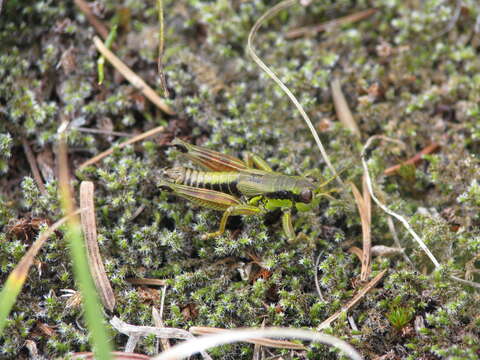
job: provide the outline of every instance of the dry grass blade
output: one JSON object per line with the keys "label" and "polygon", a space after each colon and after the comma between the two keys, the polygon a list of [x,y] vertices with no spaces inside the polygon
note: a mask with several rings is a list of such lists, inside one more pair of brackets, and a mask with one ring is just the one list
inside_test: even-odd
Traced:
{"label": "dry grass blade", "polygon": [[378,282],[382,279],[387,270],[386,268],[376,276],[363,288],[344,306],[338,311],[320,324],[317,330],[322,330],[329,326],[334,321],[340,317],[344,313],[345,313],[359,302],[364,295],[374,287],[375,287]]}
{"label": "dry grass blade", "polygon": [[88,3],[83,0],[74,0],[75,3],[78,7],[84,14],[88,21],[95,29],[100,36],[105,40],[108,36],[109,31],[108,30],[106,26],[94,15],[89,6]]}
{"label": "dry grass blade", "polygon": [[398,164],[389,168],[384,171],[384,175],[390,176],[398,172],[402,166],[411,165],[417,165],[422,161],[422,157],[425,155],[436,152],[440,149],[440,145],[437,143],[432,143],[423,149],[418,153],[411,158],[407,160],[401,164]]}
{"label": "dry grass blade", "polygon": [[320,287],[318,275],[320,260],[322,254],[320,253],[317,257],[315,263],[314,279],[317,292],[321,301],[325,301],[322,293]]}
{"label": "dry grass blade", "polygon": [[349,15],[336,19],[314,26],[310,26],[294,29],[286,33],[285,36],[286,39],[293,39],[304,36],[309,35],[313,35],[319,32],[325,31],[336,27],[355,22],[362,20],[369,17],[374,14],[379,10],[372,8]]}
{"label": "dry grass blade", "polygon": [[[113,358],[115,360],[147,360],[151,359],[149,356],[141,354],[123,352],[115,351],[116,352],[112,352]],[[74,360],[95,360],[95,357],[93,352],[84,352],[82,353],[74,353],[71,358]]]}
{"label": "dry grass blade", "polygon": [[[162,290],[162,294],[160,307],[160,311],[158,311],[153,305],[152,308],[152,316],[154,323],[155,327],[161,327],[161,328],[165,327],[163,320],[163,315],[165,299],[167,289],[167,285],[165,285]],[[171,346],[168,339],[160,339],[160,343],[163,351],[169,350]]]}
{"label": "dry grass blade", "polygon": [[111,136],[126,137],[133,137],[134,135],[132,134],[121,132],[104,130],[100,129],[96,129],[81,127],[76,127],[75,129],[82,132],[98,134],[102,134]]}
{"label": "dry grass blade", "polygon": [[153,103],[160,109],[164,112],[170,115],[174,115],[175,111],[159,97],[157,93],[142,79],[137,75],[112,52],[104,45],[100,38],[94,36],[93,41],[98,50],[126,79],[135,87],[139,90]]}
{"label": "dry grass blade", "polygon": [[43,181],[34,155],[32,151],[30,146],[25,138],[21,137],[22,146],[23,148],[29,164],[32,171],[33,176],[39,188],[40,192],[44,195],[46,194],[46,189]]}
{"label": "dry grass blade", "polygon": [[161,85],[164,92],[164,96],[168,98],[169,96],[169,92],[167,87],[165,75],[163,69],[164,42],[164,18],[163,1],[161,0],[157,0],[159,15],[159,36],[158,59],[157,63],[158,67],[158,72],[160,79]]}
{"label": "dry grass blade", "polygon": [[66,222],[73,217],[79,214],[83,210],[79,209],[78,210],[64,217],[45,230],[32,245],[27,252],[22,258],[10,275],[9,277],[15,278],[23,282],[26,277],[35,257],[46,241],[54,232]]}
{"label": "dry grass blade", "polygon": [[371,219],[370,208],[369,203],[366,203],[364,198],[356,187],[352,182],[351,184],[352,190],[357,206],[360,215],[362,228],[363,245],[362,256],[362,261],[361,259],[362,266],[360,280],[365,281],[367,280],[371,272]]}
{"label": "dry grass blade", "polygon": [[[277,340],[265,338],[255,338],[251,339],[244,340],[250,343],[268,347],[277,348],[289,349],[296,350],[306,350],[306,347],[301,344],[294,343],[289,341],[281,340]],[[189,330],[192,334],[197,335],[205,335],[216,334],[229,331],[232,329],[227,329],[207,327],[191,327]]]}
{"label": "dry grass blade", "polygon": [[[89,332],[89,340],[91,345],[94,350],[96,358],[103,360],[110,360],[112,348],[109,339],[108,331],[103,322],[103,314],[101,305],[95,290],[95,286],[90,273],[80,221],[76,215],[68,219],[65,237],[69,245],[69,249],[72,260],[74,277],[81,291],[84,314]],[[65,214],[75,213],[75,201],[71,187],[68,155],[67,134],[65,131],[68,126],[68,121],[63,121],[58,129],[58,146],[59,182],[59,194],[62,209]]]}
{"label": "dry grass blade", "polygon": [[[186,330],[174,328],[162,328],[146,326],[138,326],[129,324],[122,321],[118,317],[114,317],[110,320],[110,324],[119,332],[128,336],[142,337],[150,335],[153,335],[159,338],[170,339],[172,338],[177,339],[191,339],[195,337]],[[206,359],[212,360],[210,356],[205,352],[201,352],[202,356]]]}
{"label": "dry grass blade", "polygon": [[64,217],[45,230],[32,245],[11,273],[10,273],[0,294],[0,335],[5,325],[5,321],[9,313],[15,302],[16,298],[20,292],[27,277],[29,269],[33,263],[35,257],[46,241],[57,229],[72,218],[80,213],[80,209],[75,212]]}
{"label": "dry grass blade", "polygon": [[189,339],[193,337],[193,335],[187,331],[182,329],[172,328],[161,328],[149,326],[140,326],[128,324],[116,317],[114,317],[110,320],[110,324],[119,332],[128,336],[142,336],[154,335],[159,338],[174,339]]}
{"label": "dry grass blade", "polygon": [[400,255],[404,253],[404,249],[402,248],[392,247],[381,245],[376,245],[371,248],[371,255],[374,256],[378,256],[389,257],[397,255]]}
{"label": "dry grass blade", "polygon": [[81,215],[81,222],[87,250],[87,257],[93,279],[101,300],[103,304],[108,310],[113,311],[115,304],[115,296],[107,276],[101,257],[97,240],[97,232],[95,212],[94,201],[94,184],[89,181],[83,181],[80,186],[80,206],[84,210]]}
{"label": "dry grass blade", "polygon": [[363,253],[362,249],[359,248],[355,246],[352,246],[347,250],[348,252],[353,254],[357,256],[359,261],[362,262],[363,257]]}
{"label": "dry grass blade", "polygon": [[344,95],[341,88],[340,82],[338,78],[334,78],[331,83],[331,87],[332,95],[337,116],[340,122],[356,136],[361,137],[360,129],[354,119]]}
{"label": "dry grass blade", "polygon": [[371,197],[368,191],[367,179],[365,175],[363,175],[362,178],[362,186],[363,198],[368,217],[368,221],[371,227],[371,202]]}
{"label": "dry grass blade", "polygon": [[[404,250],[401,248],[390,247],[382,245],[376,245],[371,248],[371,256],[378,256],[389,257],[402,254],[404,253]],[[362,261],[363,257],[363,251],[359,248],[355,246],[353,246],[348,249],[348,252],[352,253],[358,257],[359,261]]]}
{"label": "dry grass blade", "polygon": [[[136,136],[116,146],[119,148],[122,148],[129,145],[134,143],[145,139],[158,133],[165,131],[165,128],[162,126],[160,126],[143,133]],[[101,153],[81,164],[79,167],[80,170],[99,161],[108,156],[112,154],[115,148],[113,147]]]}
{"label": "dry grass blade", "polygon": [[[164,328],[165,326],[163,322],[162,317],[159,311],[153,306],[152,307],[152,316],[154,323],[155,327],[160,328]],[[161,338],[160,341],[162,351],[166,351],[166,350],[170,349],[171,345],[168,339]]]}
{"label": "dry grass blade", "polygon": [[127,278],[126,281],[134,285],[149,285],[160,286],[164,286],[168,285],[166,280],[149,278]]}

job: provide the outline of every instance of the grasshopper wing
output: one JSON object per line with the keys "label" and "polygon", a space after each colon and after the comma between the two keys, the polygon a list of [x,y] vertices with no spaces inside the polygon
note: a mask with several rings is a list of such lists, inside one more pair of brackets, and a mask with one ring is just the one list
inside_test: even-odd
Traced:
{"label": "grasshopper wing", "polygon": [[196,164],[207,170],[222,172],[237,171],[248,170],[249,168],[243,161],[235,157],[217,152],[203,147],[193,145],[176,138],[172,141],[172,145],[176,146],[179,150],[183,152],[186,157]]}
{"label": "grasshopper wing", "polygon": [[232,206],[240,205],[243,203],[237,197],[221,192],[212,190],[199,188],[190,186],[172,183],[162,179],[159,183],[160,189],[167,191],[193,202],[201,206],[216,210],[223,211]]}

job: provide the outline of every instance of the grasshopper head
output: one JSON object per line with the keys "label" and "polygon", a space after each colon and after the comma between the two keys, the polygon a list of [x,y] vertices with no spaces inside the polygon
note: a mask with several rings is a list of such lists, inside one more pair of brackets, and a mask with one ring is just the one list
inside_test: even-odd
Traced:
{"label": "grasshopper head", "polygon": [[296,195],[296,201],[305,204],[310,204],[314,198],[314,194],[316,189],[316,186],[305,178],[298,177],[296,180],[295,186],[293,190],[293,191]]}
{"label": "grasshopper head", "polygon": [[304,188],[300,193],[300,201],[304,203],[309,203],[312,201],[313,197],[313,192],[312,190],[308,188]]}
{"label": "grasshopper head", "polygon": [[296,195],[296,199],[295,206],[297,210],[302,212],[310,210],[313,204],[312,202],[314,198],[316,187],[314,184],[304,178],[297,178],[295,189],[293,191]]}

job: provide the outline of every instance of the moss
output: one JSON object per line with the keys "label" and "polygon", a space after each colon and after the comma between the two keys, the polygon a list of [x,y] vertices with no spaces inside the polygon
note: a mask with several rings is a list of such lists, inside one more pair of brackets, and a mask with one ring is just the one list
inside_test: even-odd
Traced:
{"label": "moss", "polygon": [[[331,177],[297,111],[283,93],[258,69],[245,52],[246,38],[255,20],[276,2],[165,0],[166,41],[165,72],[172,98],[167,100],[178,113],[175,117],[164,116],[107,65],[104,85],[97,85],[96,54],[90,41],[94,31],[72,3],[45,1],[4,1],[0,34],[0,281],[4,280],[41,230],[36,228],[29,237],[10,231],[13,224],[35,218],[58,220],[60,216],[56,180],[46,181],[46,193],[41,193],[31,174],[19,140],[27,139],[37,157],[56,146],[59,121],[70,121],[69,146],[76,193],[80,180],[94,180],[98,238],[105,266],[117,299],[116,315],[133,324],[152,325],[151,305],[159,306],[160,299],[125,281],[132,276],[168,279],[164,316],[165,325],[187,329],[192,326],[238,327],[247,326],[287,326],[314,329],[354,296],[361,266],[357,258],[345,251],[346,244],[362,245],[359,214],[349,193],[334,193],[334,199],[323,198],[315,210],[294,215],[294,229],[305,237],[289,244],[281,228],[280,214],[232,219],[224,236],[206,241],[200,237],[218,227],[219,215],[159,191],[156,182],[162,168],[189,164],[165,145],[175,135],[237,157],[246,149],[262,156],[279,173],[303,175],[322,181]],[[405,148],[381,142],[368,156],[378,195],[394,210],[406,215],[444,266],[434,271],[428,258],[398,225],[398,235],[415,269],[401,257],[373,259],[373,273],[389,268],[384,280],[349,313],[359,330],[353,330],[344,316],[325,330],[353,344],[366,357],[383,356],[392,350],[398,358],[446,357],[470,360],[478,353],[478,293],[449,279],[452,274],[480,282],[475,254],[480,252],[479,184],[480,94],[478,35],[471,32],[480,14],[475,0],[463,1],[459,20],[448,32],[443,33],[455,10],[455,2],[440,0],[419,3],[392,0],[358,1],[343,0],[296,6],[267,23],[260,31],[254,49],[299,98],[315,124],[336,168],[344,170],[342,177],[360,184],[362,170],[358,160],[362,144],[370,135],[383,134],[404,141]],[[44,247],[11,316],[6,335],[0,342],[0,358],[18,358],[25,340],[34,340],[41,354],[51,358],[90,348],[79,307],[68,307],[60,289],[75,289],[63,235],[59,231]],[[123,16],[114,51],[151,85],[160,88],[156,70],[157,13],[150,3],[128,1],[120,10],[116,1],[104,1],[103,20],[107,24],[115,17]],[[138,133],[162,124],[169,130],[159,138],[120,149],[94,166],[77,172],[78,165],[118,140],[112,136],[82,132],[84,127],[108,129],[110,123],[119,132]],[[353,13],[374,6],[380,11],[365,21],[294,40],[286,40],[283,34],[290,29]],[[329,87],[332,77],[337,75],[363,136],[359,140],[337,123]],[[400,176],[384,177],[383,170],[414,155],[432,141],[441,144],[440,152],[423,157],[425,161],[415,169],[403,168]],[[372,216],[373,244],[395,246],[384,214],[374,206]],[[286,358],[335,359],[339,353],[323,345],[311,345],[306,354],[273,349],[272,353]],[[215,358],[250,359],[253,346],[240,343],[211,350]],[[153,337],[140,342],[138,352],[154,353]],[[119,350],[125,344],[125,336],[116,334],[112,341]],[[55,328],[52,336],[38,330],[39,322]],[[319,298],[314,280],[316,270],[324,300]]]}

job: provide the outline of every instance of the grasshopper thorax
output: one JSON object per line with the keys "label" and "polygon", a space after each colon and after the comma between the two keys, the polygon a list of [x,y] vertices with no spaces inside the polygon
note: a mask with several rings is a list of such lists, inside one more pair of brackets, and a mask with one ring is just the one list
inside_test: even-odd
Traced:
{"label": "grasshopper thorax", "polygon": [[272,178],[273,191],[266,193],[267,198],[288,199],[297,202],[308,204],[313,200],[314,192],[316,188],[314,184],[302,177],[294,176],[289,176],[281,174],[275,174]]}

